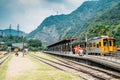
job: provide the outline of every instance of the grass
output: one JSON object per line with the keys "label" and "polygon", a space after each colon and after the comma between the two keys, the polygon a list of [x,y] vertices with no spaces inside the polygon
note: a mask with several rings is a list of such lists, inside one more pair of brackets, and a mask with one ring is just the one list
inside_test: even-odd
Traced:
{"label": "grass", "polygon": [[29,71],[24,72],[22,75],[12,80],[84,80],[80,78],[80,77],[72,75],[71,73],[68,73],[57,69],[46,64],[45,63],[39,62],[35,59],[32,58],[28,56],[25,56],[31,59],[31,61],[32,61],[36,64],[34,69],[32,69]]}
{"label": "grass", "polygon": [[12,58],[12,56],[10,56],[5,62],[0,65],[0,80],[4,80],[5,78],[6,72],[8,68],[8,63]]}

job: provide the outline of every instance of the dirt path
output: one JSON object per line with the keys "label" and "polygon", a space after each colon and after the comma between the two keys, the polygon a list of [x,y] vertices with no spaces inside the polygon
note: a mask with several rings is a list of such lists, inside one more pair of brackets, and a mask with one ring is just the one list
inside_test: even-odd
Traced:
{"label": "dirt path", "polygon": [[5,80],[13,80],[13,79],[18,77],[23,74],[23,73],[27,71],[35,68],[35,64],[32,62],[31,61],[29,58],[23,57],[22,56],[22,55],[17,56],[19,57],[13,56],[13,57],[11,61],[9,62],[8,67],[8,68]]}

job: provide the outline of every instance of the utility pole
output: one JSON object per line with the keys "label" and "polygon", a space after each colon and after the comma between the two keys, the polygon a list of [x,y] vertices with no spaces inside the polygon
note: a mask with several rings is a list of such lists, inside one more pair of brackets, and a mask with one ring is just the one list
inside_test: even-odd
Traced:
{"label": "utility pole", "polygon": [[71,48],[70,47],[70,52],[72,55],[72,38],[71,36],[70,44]]}
{"label": "utility pole", "polygon": [[88,55],[87,48],[88,36],[88,30],[86,33],[86,39],[85,37],[86,45],[86,55]]}
{"label": "utility pole", "polygon": [[58,15],[58,11],[56,11],[57,16]]}
{"label": "utility pole", "polygon": [[17,31],[19,37],[19,23],[17,26]]}
{"label": "utility pole", "polygon": [[22,36],[22,37],[23,49],[23,58],[25,53],[24,50],[24,32]]}
{"label": "utility pole", "polygon": [[11,36],[11,23],[9,27],[10,33]]}

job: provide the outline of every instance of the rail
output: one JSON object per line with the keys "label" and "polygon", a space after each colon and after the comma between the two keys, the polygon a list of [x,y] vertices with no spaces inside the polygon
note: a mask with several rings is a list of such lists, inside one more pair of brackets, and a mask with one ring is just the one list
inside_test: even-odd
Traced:
{"label": "rail", "polygon": [[0,64],[1,64],[11,55],[9,53],[0,58]]}
{"label": "rail", "polygon": [[[51,62],[49,64],[55,63],[54,64],[55,67],[55,64],[59,64],[60,67],[61,65],[75,70],[78,71],[80,71],[91,75],[101,80],[101,79],[104,80],[116,79],[112,76],[119,77],[120,77],[119,74],[112,72],[109,71],[109,72],[94,68],[90,66],[86,66],[79,63],[64,59],[56,58],[57,60],[61,61],[61,63],[52,61],[38,56],[34,55],[31,56],[33,56],[40,59],[46,60],[47,62]],[[87,80],[89,80],[88,78]]]}

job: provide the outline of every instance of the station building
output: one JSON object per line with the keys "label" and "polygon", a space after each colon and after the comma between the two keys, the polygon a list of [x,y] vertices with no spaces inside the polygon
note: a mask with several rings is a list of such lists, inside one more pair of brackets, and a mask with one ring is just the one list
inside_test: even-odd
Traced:
{"label": "station building", "polygon": [[50,51],[57,51],[63,53],[71,53],[73,51],[73,47],[72,42],[75,40],[77,40],[77,38],[66,38],[64,39],[59,41],[47,46],[49,52]]}
{"label": "station building", "polygon": [[16,48],[17,49],[21,51],[23,48],[27,47],[27,43],[12,43],[12,48],[11,49],[13,52]]}

